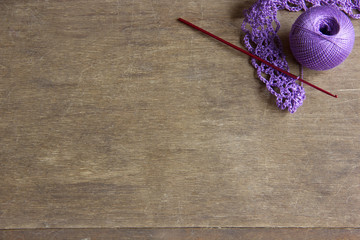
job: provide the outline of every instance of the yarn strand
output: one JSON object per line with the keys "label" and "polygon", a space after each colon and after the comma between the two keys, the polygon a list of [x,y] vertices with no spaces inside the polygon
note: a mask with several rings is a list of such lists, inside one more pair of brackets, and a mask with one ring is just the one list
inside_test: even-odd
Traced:
{"label": "yarn strand", "polygon": [[195,25],[182,18],[177,19],[183,23],[195,29],[200,31],[205,34],[229,46],[253,58],[263,63],[280,72],[292,78],[308,85],[320,91],[333,97],[338,98],[338,96],[331,93],[307,81],[306,81],[299,77],[274,65],[267,61],[243,49],[219,37]]}

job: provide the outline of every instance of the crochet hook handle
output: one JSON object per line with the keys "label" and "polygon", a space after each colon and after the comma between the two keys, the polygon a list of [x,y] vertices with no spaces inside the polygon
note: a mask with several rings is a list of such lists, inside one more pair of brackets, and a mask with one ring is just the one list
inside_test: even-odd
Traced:
{"label": "crochet hook handle", "polygon": [[182,18],[177,19],[183,23],[195,29],[200,31],[205,34],[229,46],[253,58],[267,65],[280,72],[284,74],[308,85],[320,91],[333,97],[337,98],[338,96],[331,93],[311,83],[304,80],[293,74],[286,71],[255,55],[231,43],[207,31],[187,21]]}

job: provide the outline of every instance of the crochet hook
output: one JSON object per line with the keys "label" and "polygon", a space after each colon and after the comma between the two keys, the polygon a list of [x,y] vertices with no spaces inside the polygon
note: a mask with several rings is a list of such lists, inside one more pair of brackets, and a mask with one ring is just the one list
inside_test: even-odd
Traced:
{"label": "crochet hook", "polygon": [[333,97],[337,98],[338,96],[331,93],[311,83],[306,81],[299,77],[276,66],[265,60],[241,48],[217,36],[189,22],[182,18],[178,18],[179,21],[195,29],[200,31],[205,34],[229,46],[253,58],[265,64],[282,73],[286,75],[310,86],[320,91]]}

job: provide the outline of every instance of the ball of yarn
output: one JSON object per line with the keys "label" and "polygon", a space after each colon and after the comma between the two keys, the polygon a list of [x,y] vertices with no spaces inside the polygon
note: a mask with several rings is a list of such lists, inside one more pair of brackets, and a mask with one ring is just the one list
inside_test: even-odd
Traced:
{"label": "ball of yarn", "polygon": [[301,65],[314,70],[327,70],[336,67],[346,59],[352,50],[355,39],[355,35],[353,26],[349,18],[341,11],[330,6],[317,6],[319,7],[314,7],[301,14],[292,27],[290,34],[290,47],[293,54],[296,59]]}

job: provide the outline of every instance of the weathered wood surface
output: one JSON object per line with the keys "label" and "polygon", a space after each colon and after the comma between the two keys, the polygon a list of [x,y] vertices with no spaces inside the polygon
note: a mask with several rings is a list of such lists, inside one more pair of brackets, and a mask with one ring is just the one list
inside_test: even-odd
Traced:
{"label": "weathered wood surface", "polygon": [[99,240],[103,239],[106,240],[112,239],[123,240],[183,240],[217,240],[221,239],[232,240],[295,240],[357,240],[360,236],[360,229],[343,229],[337,228],[333,229],[325,228],[293,228],[236,228],[218,229],[188,228],[160,229],[155,229],[58,229],[14,230],[6,230],[0,231],[0,239],[13,240],[23,239],[28,240],[90,240],[94,239]]}
{"label": "weathered wood surface", "polygon": [[[360,223],[360,138],[358,58],[360,54],[360,24],[355,20],[356,40],[354,50],[346,62],[337,68],[326,72],[305,71],[305,79],[339,95],[337,100],[306,86],[307,100],[295,115],[276,109],[274,99],[257,79],[247,57],[179,23],[176,18],[183,17],[234,43],[239,43],[242,10],[249,7],[254,1],[203,1],[199,0],[171,1],[118,1],[76,0],[68,1],[8,0],[0,2],[0,149],[0,228],[172,227],[358,227]],[[280,12],[281,36],[286,41],[289,29],[298,14]],[[299,71],[289,55],[292,72]]]}

